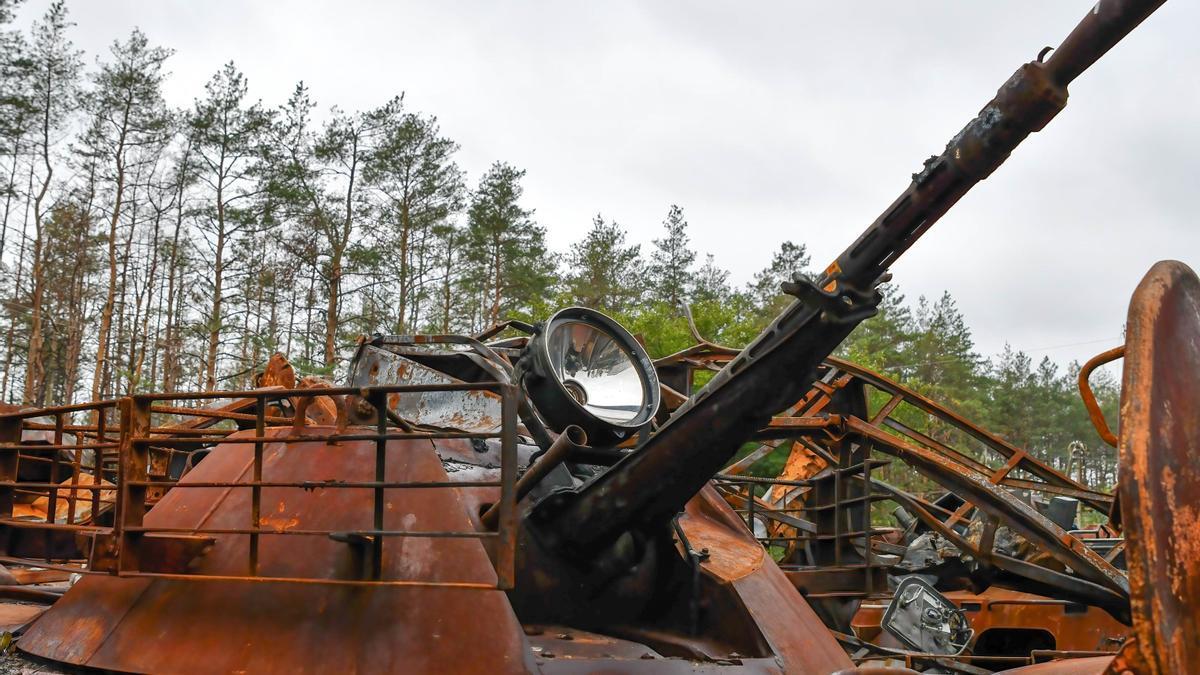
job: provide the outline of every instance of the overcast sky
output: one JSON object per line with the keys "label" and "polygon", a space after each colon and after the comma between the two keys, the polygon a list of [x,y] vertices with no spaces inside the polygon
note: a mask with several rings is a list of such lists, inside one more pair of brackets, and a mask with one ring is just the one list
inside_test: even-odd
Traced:
{"label": "overcast sky", "polygon": [[[461,143],[460,161],[473,183],[494,159],[526,169],[526,195],[553,248],[562,250],[585,233],[597,211],[622,224],[648,250],[670,203],[685,208],[694,245],[745,283],[785,239],[808,244],[818,268],[834,257],[906,187],[913,172],[969,120],[1016,68],[1047,45],[1057,45],[1092,5],[1086,1],[920,2],[473,2],[170,0],[69,0],[76,43],[93,58],[137,25],[156,43],[175,49],[167,95],[173,105],[188,105],[219,66],[232,59],[248,76],[252,96],[276,106],[302,78],[323,107],[370,108],[403,91],[411,108],[439,116],[444,133]],[[1063,363],[1118,345],[1130,293],[1152,262],[1169,257],[1200,266],[1200,228],[1196,228],[1200,170],[1200,2],[1169,2],[1071,86],[1071,104],[1041,133],[1032,136],[996,174],[973,190],[892,269],[908,297],[951,291],[969,321],[981,352],[994,355],[1005,343]],[[28,0],[19,20],[22,26],[43,12],[49,0]]]}

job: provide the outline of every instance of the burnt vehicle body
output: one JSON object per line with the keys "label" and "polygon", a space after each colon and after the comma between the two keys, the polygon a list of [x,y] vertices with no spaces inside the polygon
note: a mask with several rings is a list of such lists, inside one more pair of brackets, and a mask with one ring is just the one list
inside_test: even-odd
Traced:
{"label": "burnt vehicle body", "polygon": [[[277,383],[249,391],[143,394],[110,401],[0,415],[0,560],[85,574],[28,629],[17,644],[24,653],[70,665],[128,672],[292,672],[342,670],[378,672],[753,672],[832,673],[852,670],[862,642],[826,627],[850,625],[843,590],[805,594],[760,544],[714,483],[745,442],[766,435],[816,430],[842,444],[824,459],[838,469],[810,486],[850,508],[788,523],[826,542],[808,550],[816,568],[839,567],[856,588],[886,577],[866,507],[881,489],[1000,580],[1009,576],[1133,624],[1140,652],[1123,645],[1121,663],[1183,663],[1195,656],[1145,625],[1149,615],[1186,627],[1188,605],[1165,605],[1100,554],[1000,485],[1018,476],[990,477],[927,448],[875,433],[852,396],[844,413],[795,417],[797,403],[829,388],[827,358],[854,327],[874,313],[889,266],[975,184],[990,175],[1025,137],[1042,128],[1066,105],[1066,87],[1162,2],[1101,2],[1054,52],[1021,67],[976,117],[915,175],[907,190],[815,281],[798,278],[782,289],[796,300],[692,396],[664,389],[643,350],[612,320],[574,307],[533,328],[528,338],[487,343],[488,336],[393,336],[362,340],[347,386],[289,381],[283,368]],[[944,480],[948,489],[992,519],[976,545],[922,502],[870,477],[872,461],[861,438]],[[994,552],[1000,520],[1014,533],[1044,550],[1069,573]],[[107,490],[116,492],[111,524],[79,521],[73,507]],[[44,522],[12,518],[17,493],[42,490],[50,503]],[[18,482],[22,458],[49,455],[52,480]],[[1017,452],[1008,461],[1060,491],[1087,489],[1038,472],[1036,463]],[[26,420],[49,415],[53,443],[25,443]],[[1155,565],[1130,554],[1131,574],[1187,575],[1193,572]],[[956,665],[941,655],[906,653],[902,657],[923,668]],[[170,470],[174,452],[208,452],[184,473]],[[251,402],[248,408],[194,407],[216,399]],[[1160,507],[1149,497],[1122,501],[1122,509]],[[224,422],[181,427],[180,416]],[[674,401],[670,415],[655,417],[663,396]],[[943,620],[956,617],[932,591]],[[56,518],[58,500],[69,503],[66,518]],[[60,450],[77,450],[65,467]],[[950,646],[963,644],[958,624]]]}
{"label": "burnt vehicle body", "polygon": [[[830,358],[812,390],[755,436],[756,444],[714,479],[717,487],[832,629],[880,647],[904,647],[881,630],[881,620],[897,584],[915,575],[930,581],[964,612],[976,634],[965,654],[948,655],[965,663],[998,666],[1026,661],[1053,652],[1056,657],[1116,651],[1131,632],[1127,607],[1077,572],[1090,564],[1082,549],[1100,556],[1108,566],[1090,573],[1124,578],[1124,541],[1111,523],[1079,530],[1076,517],[1084,508],[1094,512],[1093,520],[1104,520],[1113,508],[1114,496],[1083,485],[928,398],[856,364]],[[685,370],[720,368],[737,350],[702,344],[658,361],[664,379],[686,387]],[[899,463],[901,472],[925,477],[929,485],[943,491],[930,501],[890,485],[885,478]],[[756,469],[767,456],[783,452],[787,458],[779,475],[764,476]],[[1059,543],[1036,546],[1018,531],[1037,527],[1039,540]],[[969,479],[987,496],[987,502],[960,487]],[[872,659],[890,656],[861,645]]]}

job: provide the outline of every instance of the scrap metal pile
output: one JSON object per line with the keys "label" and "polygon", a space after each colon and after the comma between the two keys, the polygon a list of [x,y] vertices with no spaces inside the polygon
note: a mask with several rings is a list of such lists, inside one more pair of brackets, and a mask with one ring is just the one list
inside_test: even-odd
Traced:
{"label": "scrap metal pile", "polygon": [[[635,338],[607,316],[582,308],[564,309],[537,326],[509,321],[482,335],[376,336],[361,339],[342,386],[297,375],[279,354],[249,391],[147,394],[57,408],[0,411],[0,560],[12,578],[0,578],[0,619],[22,655],[71,667],[147,673],[231,672],[913,672],[1200,673],[1200,555],[1194,495],[1200,494],[1200,419],[1194,412],[1200,361],[1200,279],[1182,263],[1161,262],[1147,274],[1130,303],[1119,433],[1121,481],[1116,495],[1094,490],[896,382],[830,355],[856,326],[875,313],[889,266],[961,197],[1066,105],[1066,86],[1162,3],[1101,1],[1055,51],[1021,67],[974,119],[915,175],[909,188],[815,281],[798,278],[783,288],[795,301],[742,351],[705,343],[653,363]],[[889,461],[941,487],[930,500],[879,479]],[[789,459],[778,477],[751,475],[762,457],[787,450]],[[1101,514],[1099,528],[1079,529],[1080,508]],[[705,385],[692,386],[699,370],[715,372]]]}

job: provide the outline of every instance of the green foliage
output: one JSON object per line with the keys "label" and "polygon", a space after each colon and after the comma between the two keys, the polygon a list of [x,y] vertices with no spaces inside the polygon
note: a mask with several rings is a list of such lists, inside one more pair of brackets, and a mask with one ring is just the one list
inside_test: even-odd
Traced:
{"label": "green foliage", "polygon": [[556,266],[544,244],[545,231],[532,220],[534,211],[521,204],[524,190],[520,182],[526,173],[502,162],[496,162],[482,178],[470,201],[467,227],[464,238],[462,290],[470,295],[462,299],[472,319],[468,325],[473,329],[481,329],[504,318],[531,314],[540,298],[546,297],[556,281]]}
{"label": "green foliage", "polygon": [[[24,76],[28,69],[28,65],[25,52],[26,46],[22,35],[18,32],[9,29],[8,24],[13,20],[17,7],[23,0],[0,0],[0,134],[6,140],[17,141],[29,117],[28,104],[29,93],[24,85]],[[7,192],[7,186],[0,188],[0,194]],[[16,152],[5,147],[5,152]],[[14,143],[10,142],[6,144],[15,147]]]}
{"label": "green foliage", "polygon": [[93,85],[85,98],[94,125],[84,137],[90,151],[108,158],[121,168],[128,166],[125,156],[113,156],[120,150],[131,148],[155,153],[171,132],[172,117],[163,99],[162,88],[166,78],[165,63],[174,50],[151,45],[146,35],[135,28],[124,42],[115,41],[110,48],[110,57],[93,76]]}
{"label": "green foliage", "polygon": [[691,292],[695,283],[695,272],[691,270],[697,254],[691,249],[687,229],[688,224],[684,217],[682,209],[676,205],[672,205],[663,224],[666,233],[662,238],[653,240],[654,248],[647,268],[648,294],[651,299],[672,308],[677,308]]}
{"label": "green foliage", "polygon": [[758,321],[763,328],[793,300],[788,296],[782,295],[780,290],[783,283],[792,281],[796,277],[810,278],[814,276],[809,267],[811,260],[806,245],[784,240],[779,250],[774,253],[768,266],[756,274],[748,290],[759,309],[758,314]]}
{"label": "green foliage", "polygon": [[882,301],[875,316],[860,324],[838,350],[836,355],[877,371],[895,373],[906,363],[914,329],[912,313],[904,303],[904,297],[896,286],[884,287]]}
{"label": "green foliage", "polygon": [[623,313],[643,296],[642,280],[644,266],[640,257],[640,246],[625,246],[625,232],[615,221],[607,222],[597,213],[589,231],[583,240],[572,245],[567,257],[568,269],[565,282],[573,304],[590,307],[611,314]]}

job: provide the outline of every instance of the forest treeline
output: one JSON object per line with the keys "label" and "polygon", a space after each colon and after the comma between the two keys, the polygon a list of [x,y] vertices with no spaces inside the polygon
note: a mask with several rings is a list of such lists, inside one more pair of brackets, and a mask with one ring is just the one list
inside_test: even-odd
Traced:
{"label": "forest treeline", "polygon": [[[735,285],[711,254],[701,259],[690,243],[683,208],[665,205],[660,235],[647,250],[629,242],[620,223],[597,214],[587,235],[564,251],[548,251],[534,207],[523,194],[524,171],[500,159],[480,176],[469,176],[456,162],[459,146],[441,130],[435,116],[417,109],[400,93],[360,112],[321,106],[302,82],[284,102],[271,105],[251,98],[246,77],[233,63],[220,66],[190,106],[173,109],[162,96],[172,51],[135,29],[92,61],[72,45],[68,8],[58,1],[30,27],[12,25],[17,0],[0,0],[0,266],[0,388],[4,401],[29,404],[66,403],[151,390],[242,388],[272,352],[284,352],[301,372],[336,376],[354,337],[368,333],[477,332],[504,318],[541,319],[562,305],[579,304],[609,312],[643,337],[652,356],[664,355],[693,343],[680,307],[689,305],[705,338],[742,346],[785,306],[779,283],[810,266],[804,243],[785,243],[749,285]],[[1075,372],[1011,349],[989,360],[976,352],[967,324],[950,296],[908,301],[893,287],[879,315],[863,324],[840,352],[925,393],[1065,469],[1075,455],[1091,483],[1112,484],[1114,457],[1092,430],[1075,391]],[[1111,414],[1116,398],[1116,382],[1100,376],[1097,387]]]}

